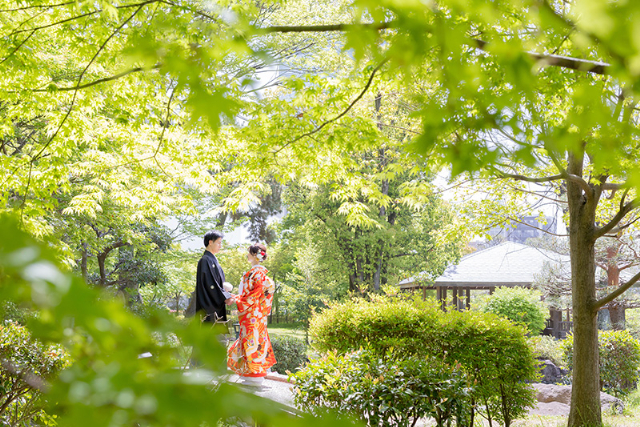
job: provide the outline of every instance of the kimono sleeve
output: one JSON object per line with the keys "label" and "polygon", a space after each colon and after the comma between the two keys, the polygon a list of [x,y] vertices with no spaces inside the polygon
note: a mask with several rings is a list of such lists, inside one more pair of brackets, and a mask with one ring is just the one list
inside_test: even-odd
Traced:
{"label": "kimono sleeve", "polygon": [[258,271],[250,276],[247,282],[247,286],[245,286],[241,295],[236,300],[239,311],[244,312],[259,304],[263,295],[263,286],[266,276],[264,272]]}

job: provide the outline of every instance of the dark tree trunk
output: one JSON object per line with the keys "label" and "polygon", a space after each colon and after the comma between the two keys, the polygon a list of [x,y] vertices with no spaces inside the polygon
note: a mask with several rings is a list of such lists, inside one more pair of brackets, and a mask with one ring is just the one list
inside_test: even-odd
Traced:
{"label": "dark tree trunk", "polygon": [[[595,427],[601,425],[600,382],[597,320],[595,270],[595,216],[599,195],[596,190],[589,193],[578,184],[568,179],[567,190],[570,218],[570,248],[572,287],[573,321],[574,359],[571,405],[568,423],[568,427],[589,426]],[[567,172],[578,177],[583,177],[583,157],[570,154]]]}
{"label": "dark tree trunk", "polygon": [[88,275],[88,269],[87,265],[88,257],[88,252],[86,246],[86,244],[83,244],[81,263],[81,272],[83,280],[86,284],[87,281]]}
{"label": "dark tree trunk", "polygon": [[99,285],[105,287],[107,282],[105,266],[105,262],[109,252],[101,252],[97,257],[97,261],[99,269]]}
{"label": "dark tree trunk", "polygon": [[625,307],[620,305],[611,306],[611,304],[608,308],[612,327],[615,330],[624,330],[626,327],[626,318]]}

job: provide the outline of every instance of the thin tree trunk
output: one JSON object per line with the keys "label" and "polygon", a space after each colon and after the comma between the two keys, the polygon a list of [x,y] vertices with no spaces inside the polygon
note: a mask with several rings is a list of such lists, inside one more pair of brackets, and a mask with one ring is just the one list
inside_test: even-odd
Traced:
{"label": "thin tree trunk", "polygon": [[[619,253],[620,245],[614,245],[607,248],[607,283],[608,287],[617,287],[621,284],[619,282],[620,274],[620,268],[616,261],[616,257]],[[624,330],[626,326],[625,309],[624,305],[618,304],[611,302],[608,307],[612,328],[615,330]]]}
{"label": "thin tree trunk", "polygon": [[83,280],[86,284],[88,276],[87,260],[88,256],[87,245],[83,244],[81,263],[81,272]]}
{"label": "thin tree trunk", "polygon": [[104,252],[100,254],[99,254],[97,258],[98,265],[99,269],[99,285],[101,286],[105,286],[106,284],[106,277],[105,262],[109,252]]}
{"label": "thin tree trunk", "polygon": [[[574,362],[570,413],[568,423],[568,427],[596,427],[602,424],[600,401],[600,382],[598,340],[596,300],[594,231],[595,227],[595,216],[598,194],[594,191],[588,197],[578,184],[568,180],[567,190],[570,213],[570,251],[572,286],[573,322],[573,358]],[[583,177],[583,157],[570,154],[567,173]]]}

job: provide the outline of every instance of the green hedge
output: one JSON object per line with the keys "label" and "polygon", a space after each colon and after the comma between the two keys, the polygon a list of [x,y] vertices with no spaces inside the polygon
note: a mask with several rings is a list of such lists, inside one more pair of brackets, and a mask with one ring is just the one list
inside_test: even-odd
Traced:
{"label": "green hedge", "polygon": [[419,419],[426,417],[434,418],[438,426],[446,426],[457,420],[457,425],[471,425],[471,403],[468,397],[470,389],[467,378],[458,365],[448,365],[437,359],[431,358],[408,357],[403,359],[381,358],[369,351],[362,350],[338,356],[336,352],[330,352],[321,359],[315,361],[303,370],[291,376],[295,380],[294,401],[302,409],[318,415],[320,408],[330,408],[341,414],[353,416],[372,426],[411,426]]}
{"label": "green hedge", "polygon": [[277,362],[272,369],[281,374],[286,374],[290,372],[294,372],[305,363],[308,361],[306,354],[307,346],[305,340],[303,339],[292,337],[275,337],[270,338],[274,353]]}
{"label": "green hedge", "polygon": [[411,301],[388,298],[371,302],[357,300],[336,304],[317,315],[312,319],[309,331],[313,343],[319,351],[335,351],[340,355],[366,347],[377,356],[385,356],[391,349],[396,356],[403,354],[418,357],[436,357],[450,364],[459,363],[474,385],[474,389],[470,396],[473,405],[477,406],[484,417],[498,421],[507,426],[515,419],[526,414],[528,406],[535,403],[535,394],[529,384],[538,378],[537,362],[527,342],[525,329],[493,314],[476,312],[442,312],[433,304],[425,304],[418,307]]}
{"label": "green hedge", "polygon": [[[634,390],[640,377],[640,342],[625,330],[619,331],[599,331],[599,360],[601,389],[617,396],[623,396]],[[573,368],[573,336],[569,335],[563,342],[564,356],[569,369]]]}
{"label": "green hedge", "polygon": [[544,303],[540,300],[541,292],[520,287],[498,287],[492,295],[486,300],[486,304],[483,308],[484,312],[492,313],[506,318],[515,323],[519,323],[525,325],[531,335],[538,334],[545,326],[545,321],[548,315],[548,309]]}

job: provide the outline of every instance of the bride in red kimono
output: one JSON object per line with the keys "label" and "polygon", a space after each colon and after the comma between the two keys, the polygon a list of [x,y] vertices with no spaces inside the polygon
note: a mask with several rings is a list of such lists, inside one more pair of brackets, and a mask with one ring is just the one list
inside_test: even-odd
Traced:
{"label": "bride in red kimono", "polygon": [[260,243],[249,247],[247,258],[253,267],[243,275],[240,285],[238,294],[232,297],[237,304],[240,328],[239,338],[232,344],[228,351],[227,366],[241,377],[244,384],[259,386],[267,374],[267,370],[276,363],[273,351],[267,330],[267,319],[270,314],[275,287],[273,281],[267,277],[268,270],[259,264],[267,258],[266,247]]}

